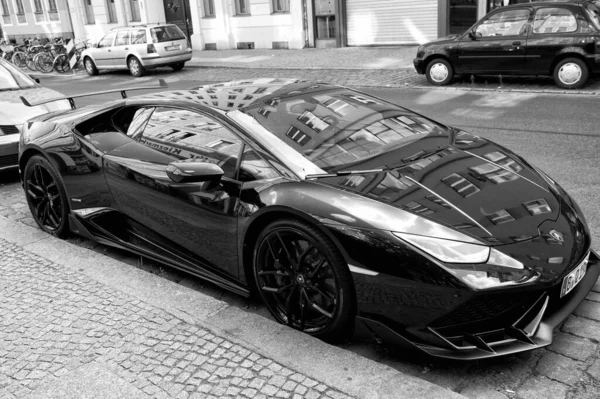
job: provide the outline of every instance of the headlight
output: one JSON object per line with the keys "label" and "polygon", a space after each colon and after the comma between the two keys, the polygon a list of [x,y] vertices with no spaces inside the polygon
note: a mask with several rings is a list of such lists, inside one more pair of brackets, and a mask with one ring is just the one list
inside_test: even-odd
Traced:
{"label": "headlight", "polygon": [[470,287],[478,290],[533,282],[539,278],[539,273],[525,266],[519,261],[489,246],[411,234],[394,232],[395,236],[411,244],[444,263],[440,266],[461,280]]}

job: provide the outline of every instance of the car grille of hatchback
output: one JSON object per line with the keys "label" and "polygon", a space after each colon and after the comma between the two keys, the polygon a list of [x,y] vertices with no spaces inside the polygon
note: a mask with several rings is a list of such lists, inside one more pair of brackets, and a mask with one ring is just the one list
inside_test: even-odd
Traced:
{"label": "car grille of hatchback", "polygon": [[18,164],[18,157],[17,153],[12,155],[0,156],[0,168],[9,167],[14,166]]}
{"label": "car grille of hatchback", "polygon": [[19,134],[19,129],[14,125],[0,125],[0,132],[3,134],[1,135]]}

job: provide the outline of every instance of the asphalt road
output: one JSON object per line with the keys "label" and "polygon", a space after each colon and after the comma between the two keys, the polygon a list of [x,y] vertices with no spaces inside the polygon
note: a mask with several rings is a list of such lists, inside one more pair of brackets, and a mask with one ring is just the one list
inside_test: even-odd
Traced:
{"label": "asphalt road", "polygon": [[[600,180],[596,149],[600,147],[597,112],[598,100],[595,96],[557,94],[552,95],[509,92],[484,92],[463,90],[375,89],[371,88],[366,91],[396,102],[441,122],[493,140],[513,150],[544,170],[567,189],[579,203],[585,214],[592,231],[596,250],[600,236],[600,209],[598,203]],[[589,369],[591,358],[585,356],[565,357],[554,352],[565,354],[563,350],[543,350],[492,360],[468,363],[434,360],[411,354],[397,353],[373,344],[354,343],[345,345],[347,349],[388,365],[408,374],[415,375],[472,397],[499,398],[512,398],[517,387],[528,384],[532,387],[524,397],[563,398],[567,396],[563,386],[574,387],[577,382],[565,382],[543,367],[549,363],[558,364],[568,359],[584,381],[583,370]],[[183,89],[207,83],[212,79],[202,75],[202,69],[189,68],[179,73],[173,73],[167,69],[154,72],[145,78],[133,79],[125,72],[105,73],[93,78],[81,75],[55,77],[41,76],[42,84],[67,94],[75,94],[154,83],[159,78],[166,79],[170,89]],[[235,305],[269,317],[267,311],[259,304],[246,301],[217,287],[160,266],[146,263],[142,266],[136,258],[83,240],[74,239],[81,245],[92,248],[211,295]],[[77,104],[82,105],[119,98],[119,93],[80,99]],[[585,338],[575,344],[584,347],[597,355],[598,346]],[[18,190],[18,180],[15,174],[1,176]],[[595,387],[590,397],[600,397],[600,387]],[[560,334],[560,341],[570,340],[572,335]],[[131,92],[134,96],[143,92]],[[551,356],[561,356],[558,360]]]}

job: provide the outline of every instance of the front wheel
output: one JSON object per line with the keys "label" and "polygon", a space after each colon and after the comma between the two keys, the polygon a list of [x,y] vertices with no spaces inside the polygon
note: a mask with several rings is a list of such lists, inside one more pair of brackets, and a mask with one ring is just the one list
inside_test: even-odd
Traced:
{"label": "front wheel", "polygon": [[22,68],[26,67],[26,57],[27,57],[26,53],[25,53],[21,51],[16,51],[13,55],[11,60],[14,65],[20,68]]}
{"label": "front wheel", "polygon": [[70,60],[67,54],[59,54],[54,61],[54,68],[56,72],[63,73],[70,71]]}
{"label": "front wheel", "polygon": [[34,57],[38,54],[32,53],[28,53],[26,56],[26,67],[30,70],[36,72],[38,72],[38,69],[36,67],[34,60]]}
{"label": "front wheel", "polygon": [[175,71],[179,71],[183,69],[185,64],[186,63],[182,62],[180,63],[179,63],[171,65],[171,68]]}
{"label": "front wheel", "polygon": [[453,67],[448,60],[441,58],[436,58],[430,62],[427,66],[426,71],[426,75],[427,79],[431,84],[440,86],[449,84],[452,80],[454,75]]}
{"label": "front wheel", "polygon": [[63,238],[68,235],[68,216],[69,208],[66,194],[63,182],[61,177],[52,164],[45,158],[39,155],[36,155],[29,159],[24,170],[24,189],[27,202],[32,215],[39,227],[46,232],[58,237]]}
{"label": "front wheel", "polygon": [[575,89],[580,88],[587,82],[589,75],[589,70],[585,62],[577,58],[567,58],[562,60],[555,66],[553,75],[556,85],[559,87],[567,89]]}
{"label": "front wheel", "polygon": [[43,52],[38,54],[34,58],[34,63],[36,67],[40,72],[47,73],[54,71],[54,60],[51,54]]}
{"label": "front wheel", "polygon": [[328,341],[338,340],[352,333],[354,314],[354,293],[351,275],[343,257],[327,236],[314,227],[301,221],[293,219],[282,219],[271,223],[262,231],[258,238],[254,253],[253,272],[256,286],[262,299],[271,313],[278,322]]}
{"label": "front wheel", "polygon": [[133,56],[129,58],[128,63],[128,67],[131,75],[135,77],[140,77],[144,75],[145,71],[145,70],[141,63],[137,58]]}

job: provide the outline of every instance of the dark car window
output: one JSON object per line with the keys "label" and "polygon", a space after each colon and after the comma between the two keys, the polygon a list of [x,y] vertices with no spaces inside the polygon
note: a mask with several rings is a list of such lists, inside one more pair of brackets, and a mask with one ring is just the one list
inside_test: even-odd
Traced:
{"label": "dark car window", "polygon": [[219,122],[199,113],[175,108],[163,107],[157,107],[148,121],[141,138],[141,142],[147,146],[154,149],[183,160],[195,160],[218,164],[224,171],[226,177],[234,178],[239,153],[243,142]]}
{"label": "dark car window", "polygon": [[128,45],[129,41],[130,31],[126,30],[121,30],[123,31],[118,31],[116,37],[114,46],[119,46]]}
{"label": "dark car window", "polygon": [[131,44],[145,44],[146,42],[146,32],[143,28],[138,30],[133,30],[131,33]]}
{"label": "dark car window", "polygon": [[516,9],[497,12],[486,19],[479,25],[477,27],[475,33],[477,37],[520,36],[526,35],[526,31],[525,27],[530,15],[530,9]]}
{"label": "dark car window", "polygon": [[151,30],[151,34],[154,42],[158,42],[159,43],[169,41],[185,39],[186,38],[182,31],[175,25],[167,25],[167,26],[152,28]]}
{"label": "dark car window", "polygon": [[577,30],[577,20],[570,10],[563,8],[541,8],[536,11],[533,24],[533,32],[537,34],[561,33],[574,32]]}
{"label": "dark car window", "polygon": [[114,37],[115,39],[116,32],[110,32],[102,38],[98,44],[98,48],[100,48],[111,47],[113,43]]}
{"label": "dark car window", "polygon": [[8,62],[0,62],[0,91],[7,90],[15,90],[33,88],[38,86],[35,82],[12,64]]}
{"label": "dark car window", "polygon": [[260,156],[255,150],[248,146],[244,150],[240,167],[239,178],[240,181],[252,181],[279,177],[280,175],[275,168]]}

